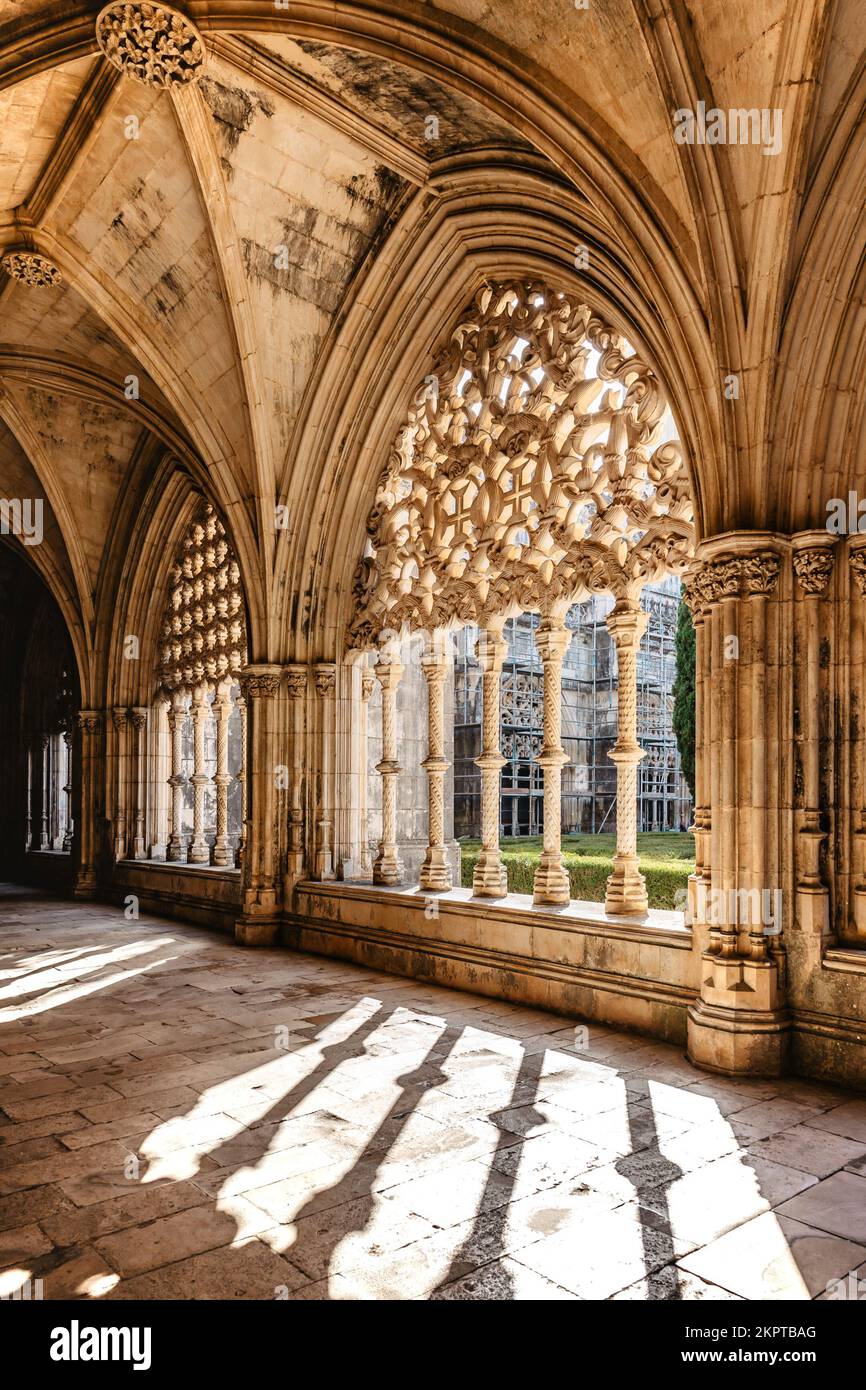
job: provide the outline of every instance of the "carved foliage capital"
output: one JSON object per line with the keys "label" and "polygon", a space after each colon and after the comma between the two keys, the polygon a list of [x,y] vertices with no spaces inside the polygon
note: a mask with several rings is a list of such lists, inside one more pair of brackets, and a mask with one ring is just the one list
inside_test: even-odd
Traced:
{"label": "carved foliage capital", "polygon": [[99,711],[83,710],[78,712],[77,717],[77,724],[79,729],[84,733],[91,735],[97,734],[101,728],[102,720],[102,716]]}
{"label": "carved foliage capital", "polygon": [[833,566],[833,552],[827,548],[803,549],[794,553],[793,560],[794,569],[800,588],[808,595],[818,595],[824,593],[827,589]]}
{"label": "carved foliage capital", "polygon": [[687,601],[692,611],[726,599],[767,595],[775,591],[781,566],[780,556],[775,551],[764,551],[745,555],[723,556],[709,561],[689,579]]}
{"label": "carved foliage capital", "polygon": [[287,692],[290,699],[301,699],[306,695],[308,682],[308,672],[306,667],[300,666],[293,666],[286,669]]}
{"label": "carved foliage capital", "polygon": [[860,548],[849,551],[849,563],[860,593],[866,596],[866,549]]}
{"label": "carved foliage capital", "polygon": [[238,680],[245,698],[245,699],[272,698],[276,695],[280,684],[280,677],[278,673],[262,672],[248,669],[239,673]]}
{"label": "carved foliage capital", "polygon": [[334,693],[336,681],[336,667],[331,664],[322,664],[315,668],[314,677],[317,694],[323,698]]}

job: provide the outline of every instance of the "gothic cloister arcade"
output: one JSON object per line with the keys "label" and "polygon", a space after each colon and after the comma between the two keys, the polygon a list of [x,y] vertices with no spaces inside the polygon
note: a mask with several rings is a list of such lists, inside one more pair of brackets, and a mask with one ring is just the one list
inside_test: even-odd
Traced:
{"label": "gothic cloister arcade", "polygon": [[[309,972],[321,957],[652,1040],[702,1078],[807,1078],[817,1086],[866,1088],[866,546],[857,498],[866,484],[866,162],[862,9],[856,0],[784,0],[732,8],[728,0],[549,0],[545,3],[187,0],[181,5],[0,0],[0,600],[7,637],[0,701],[0,822],[3,877],[115,913],[175,918],[186,942],[217,930],[251,973],[278,948]],[[680,911],[650,908],[638,851],[637,665],[646,585],[679,576],[696,634],[694,870]],[[575,900],[563,858],[561,680],[572,605],[610,594],[609,629],[618,660],[615,849],[603,904]],[[542,847],[531,894],[510,893],[500,848],[500,693],[507,620],[532,613],[543,678]],[[471,626],[482,691],[481,852],[465,885],[453,831],[453,637]]]}

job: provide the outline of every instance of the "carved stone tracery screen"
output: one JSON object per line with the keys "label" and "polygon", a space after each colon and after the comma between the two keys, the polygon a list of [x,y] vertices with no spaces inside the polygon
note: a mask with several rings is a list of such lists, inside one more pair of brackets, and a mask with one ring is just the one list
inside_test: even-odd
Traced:
{"label": "carved stone tracery screen", "polygon": [[693,507],[684,456],[659,379],[626,339],[577,297],[528,280],[484,285],[414,397],[381,479],[367,524],[368,544],[356,576],[352,645],[371,646],[382,631],[484,623],[496,615],[561,612],[591,592],[631,597],[666,572],[683,572],[694,551]]}

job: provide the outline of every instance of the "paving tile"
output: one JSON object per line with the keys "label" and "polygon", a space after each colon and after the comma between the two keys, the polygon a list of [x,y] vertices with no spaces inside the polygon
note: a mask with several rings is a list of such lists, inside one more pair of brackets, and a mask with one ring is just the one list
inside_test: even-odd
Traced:
{"label": "paving tile", "polygon": [[829,1281],[843,1276],[860,1265],[866,1257],[866,1248],[770,1211],[729,1232],[710,1244],[680,1259],[678,1265],[702,1278],[751,1300],[807,1300],[824,1292]]}
{"label": "paving tile", "polygon": [[835,1107],[806,1121],[808,1125],[827,1132],[845,1137],[866,1144],[866,1100],[853,1100]]}
{"label": "paving tile", "polygon": [[838,1172],[783,1204],[779,1209],[779,1213],[856,1242],[866,1243],[866,1177],[847,1172]]}
{"label": "paving tile", "polygon": [[756,1157],[777,1161],[789,1167],[801,1169],[817,1178],[823,1178],[843,1167],[856,1167],[856,1160],[866,1158],[863,1152],[863,1141],[852,1140],[822,1129],[799,1124],[767,1139],[758,1140],[749,1145],[749,1152]]}
{"label": "paving tile", "polygon": [[[590,1024],[586,1048],[575,1049],[575,1024],[537,1010],[276,949],[249,954],[197,928],[148,918],[125,925],[111,909],[33,898],[0,915],[12,951],[0,965],[16,1008],[0,1026],[0,1292],[25,1269],[44,1279],[46,1298],[458,1301],[694,1300],[826,1297],[834,1279],[866,1268],[866,1101],[821,1082],[738,1080],[699,1073],[677,1048]],[[99,984],[98,997],[78,993],[78,982]]]}

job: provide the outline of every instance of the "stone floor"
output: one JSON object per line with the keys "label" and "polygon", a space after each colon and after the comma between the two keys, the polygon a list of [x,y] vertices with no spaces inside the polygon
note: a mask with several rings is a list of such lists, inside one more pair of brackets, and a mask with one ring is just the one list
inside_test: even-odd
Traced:
{"label": "stone floor", "polygon": [[827,1297],[828,1282],[866,1269],[866,1099],[803,1080],[737,1083],[696,1072],[676,1048],[532,1010],[281,950],[248,952],[200,929],[152,918],[128,922],[119,908],[61,902],[9,887],[0,894],[0,1289],[47,1298],[442,1299],[759,1299]]}

